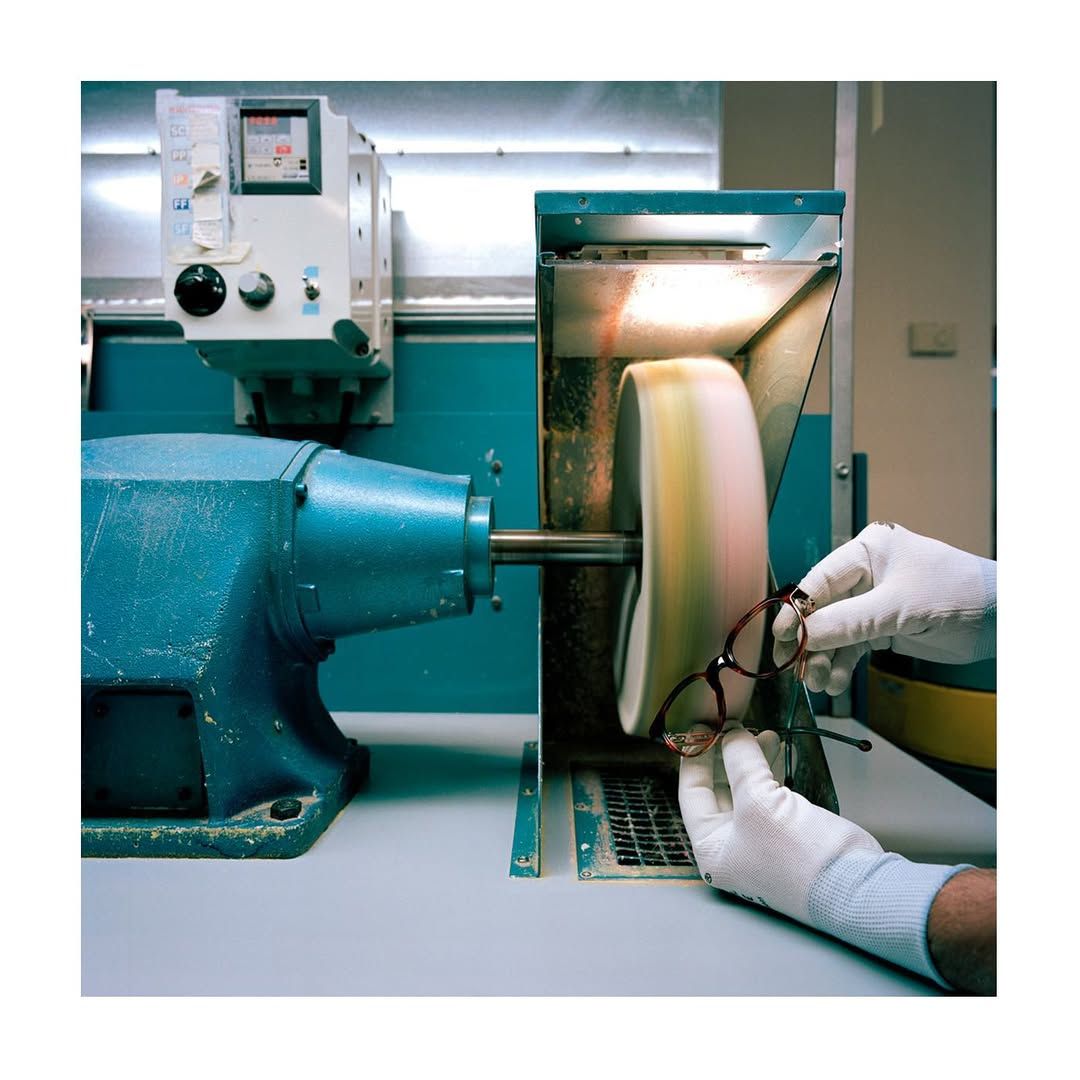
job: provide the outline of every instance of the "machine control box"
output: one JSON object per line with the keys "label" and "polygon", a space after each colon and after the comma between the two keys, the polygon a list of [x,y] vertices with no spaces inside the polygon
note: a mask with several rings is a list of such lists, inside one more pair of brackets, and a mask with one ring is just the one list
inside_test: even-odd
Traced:
{"label": "machine control box", "polygon": [[236,422],[268,430],[273,425],[392,423],[393,332],[390,182],[370,140],[355,130],[347,117],[332,113],[326,97],[296,98],[185,97],[171,89],[157,93],[157,114],[162,146],[162,269],[167,319],[177,322],[207,365],[236,377]]}

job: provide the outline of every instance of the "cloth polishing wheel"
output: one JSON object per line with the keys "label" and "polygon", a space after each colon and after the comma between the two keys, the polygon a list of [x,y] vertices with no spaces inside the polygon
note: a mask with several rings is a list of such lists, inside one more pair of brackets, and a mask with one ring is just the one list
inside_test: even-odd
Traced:
{"label": "cloth polishing wheel", "polygon": [[[614,450],[612,525],[616,530],[642,533],[642,565],[619,570],[615,588],[614,672],[620,721],[625,733],[644,736],[669,691],[687,674],[700,671],[720,652],[732,627],[767,594],[767,518],[763,460],[757,423],[745,384],[729,362],[712,357],[639,362],[625,368],[620,386]],[[698,719],[717,720],[716,698],[702,679],[683,692],[668,715],[668,731],[684,731]],[[755,681],[727,670],[721,676],[729,718],[740,718],[748,708]],[[765,623],[757,621],[739,635],[739,651],[760,656]]]}

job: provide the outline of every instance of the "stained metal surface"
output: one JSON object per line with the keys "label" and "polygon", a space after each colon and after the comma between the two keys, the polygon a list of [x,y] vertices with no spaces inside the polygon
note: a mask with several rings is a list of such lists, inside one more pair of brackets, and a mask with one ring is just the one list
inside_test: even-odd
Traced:
{"label": "stained metal surface", "polygon": [[[375,143],[391,177],[394,191],[395,310],[402,311],[489,310],[496,313],[532,311],[534,243],[532,204],[534,191],[547,188],[715,189],[721,180],[721,85],[715,82],[431,83],[172,82],[164,83],[83,83],[82,99],[83,207],[83,292],[96,303],[161,300],[159,214],[160,143],[154,113],[154,91],[166,85],[188,95],[329,96],[333,111],[344,114]],[[151,312],[149,304],[132,306],[134,310]]]}
{"label": "stained metal surface", "polygon": [[[623,370],[634,358],[548,358],[540,386],[541,523],[546,527],[569,530],[610,531],[614,430],[619,383]],[[617,714],[612,669],[612,572],[604,567],[545,566],[541,570],[542,650],[541,693],[546,738],[557,740],[621,735]]]}

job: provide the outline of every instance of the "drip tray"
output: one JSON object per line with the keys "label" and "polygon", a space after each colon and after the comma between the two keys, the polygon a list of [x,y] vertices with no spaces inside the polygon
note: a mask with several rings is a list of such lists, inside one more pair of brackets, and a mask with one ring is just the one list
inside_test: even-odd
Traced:
{"label": "drip tray", "polygon": [[697,879],[698,873],[692,849],[679,812],[676,771],[642,764],[633,766],[574,765],[571,769],[575,847],[579,879]]}

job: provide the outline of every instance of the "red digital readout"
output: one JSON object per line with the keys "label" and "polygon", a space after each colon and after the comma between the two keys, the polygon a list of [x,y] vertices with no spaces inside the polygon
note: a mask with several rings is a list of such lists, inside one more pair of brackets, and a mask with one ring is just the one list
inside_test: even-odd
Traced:
{"label": "red digital readout", "polygon": [[281,155],[291,154],[292,150],[290,145],[277,145],[275,148],[275,153]]}
{"label": "red digital readout", "polygon": [[246,119],[249,125],[256,126],[275,126],[280,118],[276,116],[247,116]]}

